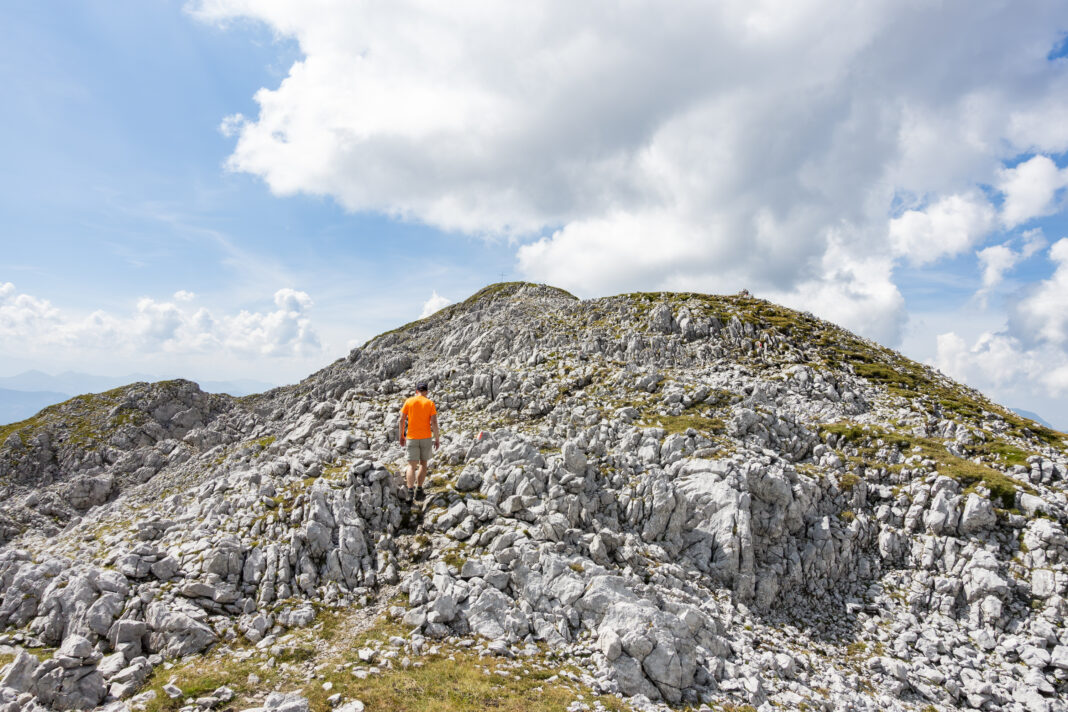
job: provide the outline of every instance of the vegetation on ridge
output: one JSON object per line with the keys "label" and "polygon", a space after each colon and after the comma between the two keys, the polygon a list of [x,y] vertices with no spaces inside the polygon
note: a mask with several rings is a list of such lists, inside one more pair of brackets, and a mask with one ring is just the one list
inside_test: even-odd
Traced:
{"label": "vegetation on ridge", "polygon": [[[146,712],[172,712],[187,706],[187,700],[206,696],[225,685],[236,695],[229,706],[242,708],[254,705],[271,690],[298,692],[307,699],[313,712],[326,712],[333,708],[328,698],[339,693],[343,701],[360,699],[368,710],[394,710],[398,712],[483,712],[486,708],[506,712],[527,712],[535,698],[539,710],[564,712],[579,694],[590,702],[596,700],[609,712],[622,712],[631,708],[616,696],[592,694],[572,678],[573,672],[543,657],[510,659],[479,656],[475,650],[443,643],[406,663],[406,650],[390,645],[390,638],[407,634],[407,628],[382,617],[367,624],[365,614],[358,610],[322,610],[313,626],[292,632],[264,651],[253,647],[221,648],[209,654],[188,659],[169,670],[157,667],[143,689],[156,691],[156,696],[146,704]],[[162,688],[171,683],[182,690],[183,695],[171,699]],[[365,664],[358,655],[360,649],[374,649],[374,661]]]}
{"label": "vegetation on ridge", "polygon": [[[877,466],[880,462],[876,454],[881,447],[892,447],[900,450],[904,456],[918,456],[923,460],[933,460],[937,472],[960,482],[968,493],[978,486],[983,486],[1007,509],[1014,509],[1016,493],[1021,490],[1033,494],[1035,489],[1028,483],[1015,478],[987,465],[953,455],[946,448],[946,441],[930,438],[922,438],[873,426],[862,426],[855,423],[845,422],[821,426],[820,431],[824,438],[832,432],[838,436],[839,444],[846,443],[853,446],[857,453],[852,461],[865,466]],[[966,446],[979,452],[996,454],[1009,453],[1015,458],[1022,455],[1022,451],[1000,440],[975,446]]]}

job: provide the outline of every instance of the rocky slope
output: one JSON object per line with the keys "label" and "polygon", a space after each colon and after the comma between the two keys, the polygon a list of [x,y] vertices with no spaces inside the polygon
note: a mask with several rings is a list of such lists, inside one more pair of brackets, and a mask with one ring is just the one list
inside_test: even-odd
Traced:
{"label": "rocky slope", "polygon": [[[537,679],[541,695],[561,687],[577,710],[686,704],[715,708],[1068,710],[1066,436],[1026,421],[941,375],[825,322],[753,298],[641,293],[583,302],[550,287],[514,283],[490,286],[463,303],[379,337],[296,386],[242,399],[206,395],[190,382],[139,384],[53,406],[28,421],[0,428],[0,645],[10,662],[0,674],[0,710],[50,708],[165,709],[330,707],[370,693],[374,675],[427,673],[438,665],[492,665],[501,686]],[[444,447],[434,460],[431,496],[417,512],[396,498],[404,452],[395,441],[395,412],[417,380],[428,380],[441,414]],[[199,665],[231,671],[206,692],[177,674]],[[337,630],[371,636],[343,660]]]}

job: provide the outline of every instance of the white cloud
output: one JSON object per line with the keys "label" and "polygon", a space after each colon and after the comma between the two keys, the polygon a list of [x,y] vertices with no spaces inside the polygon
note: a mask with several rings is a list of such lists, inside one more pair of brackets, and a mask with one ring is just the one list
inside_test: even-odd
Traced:
{"label": "white cloud", "polygon": [[994,209],[981,195],[952,195],[942,199],[923,210],[909,210],[899,217],[890,221],[889,230],[890,243],[895,253],[918,265],[932,263],[944,257],[958,255],[967,250],[988,233],[994,223]]}
{"label": "white cloud", "polygon": [[1001,218],[1006,225],[1011,228],[1034,218],[1051,214],[1057,210],[1055,199],[1057,192],[1068,185],[1068,169],[1060,170],[1048,156],[1038,155],[1012,168],[1002,170],[998,187],[1005,195]]}
{"label": "white cloud", "polygon": [[[996,332],[985,331],[971,344],[953,331],[937,336],[937,352],[933,363],[949,375],[1000,397],[1006,402],[1020,403],[1026,400],[1046,403],[1050,417],[1064,421],[1063,401],[1056,401],[1068,394],[1068,238],[1062,238],[1049,249],[1048,255],[1055,268],[1051,276],[1030,288],[1011,310],[1008,327]],[[1038,230],[1021,235],[1023,245],[1018,253],[1003,244],[980,252],[980,256],[986,255],[987,264],[996,270],[997,265],[1028,258],[1045,243]]]}
{"label": "white cloud", "polygon": [[1043,376],[1042,381],[1049,387],[1053,394],[1059,396],[1064,394],[1068,394],[1068,363],[1067,363],[1048,370]]}
{"label": "white cloud", "polygon": [[1063,348],[1068,347],[1068,238],[1062,238],[1052,245],[1049,251],[1049,258],[1055,265],[1055,270],[1049,279],[1042,281],[1029,290],[1028,295],[1016,304],[1011,315],[1011,325],[1013,333],[1030,342],[1051,344]]}
{"label": "white cloud", "polygon": [[984,291],[992,288],[1001,282],[1006,272],[1016,265],[1020,258],[1020,255],[1004,244],[986,247],[976,253],[983,268],[982,282]]}
{"label": "white cloud", "polygon": [[224,117],[219,127],[220,133],[227,138],[232,137],[240,133],[247,120],[240,112]]}
{"label": "white cloud", "polygon": [[187,292],[176,293],[174,301],[158,301],[149,297],[140,298],[129,315],[118,315],[99,310],[83,316],[60,310],[45,300],[19,293],[11,283],[0,284],[0,353],[19,355],[39,354],[53,356],[58,352],[88,353],[95,352],[145,356],[159,354],[228,354],[242,356],[267,356],[288,358],[320,354],[323,348],[306,312],[313,302],[306,293],[287,288],[278,290],[273,297],[277,310],[217,315],[205,308],[192,309],[179,303],[188,300],[178,295],[192,295]]}
{"label": "white cloud", "polygon": [[[982,278],[982,286],[977,295],[984,300],[987,294],[1002,282],[1006,274],[1021,262],[1030,258],[1047,244],[1041,229],[1034,229],[1024,232],[1019,236],[1002,244],[990,246],[978,251],[976,255],[983,269]],[[1023,243],[1018,251],[1012,248],[1012,244],[1018,242]]]}
{"label": "white cloud", "polygon": [[1019,236],[1019,240],[1023,243],[1021,250],[1021,259],[1025,260],[1037,253],[1048,245],[1043,231],[1039,228],[1035,228],[1024,232]]}
{"label": "white cloud", "polygon": [[971,346],[953,331],[937,336],[937,354],[934,361],[937,367],[951,377],[986,391],[1003,393],[1017,403],[1026,396],[1050,396],[1058,397],[1068,394],[1068,356],[1064,351],[1047,345],[1029,348],[1017,339],[1005,333],[983,333]]}
{"label": "white cloud", "polygon": [[800,284],[793,293],[769,294],[771,298],[784,304],[816,313],[825,318],[883,343],[898,343],[905,321],[904,298],[890,278],[891,270],[890,260],[882,257],[855,257],[839,247],[828,251],[823,260],[823,272],[819,278]]}
{"label": "white cloud", "polygon": [[1049,77],[1050,86],[1045,98],[1029,107],[1015,109],[1010,115],[1007,135],[1012,145],[1019,148],[1019,152],[1041,152],[1056,154],[1068,151],[1068,75],[1060,71]]}
{"label": "white cloud", "polygon": [[451,303],[450,300],[437,294],[436,289],[432,295],[423,305],[421,313],[419,318],[422,319],[428,317]]}
{"label": "white cloud", "polygon": [[18,294],[13,283],[1,283],[0,288],[0,341],[11,341],[15,344],[21,335],[32,332],[48,332],[55,328],[60,319],[59,312],[46,300],[41,300],[26,294]]}
{"label": "white cloud", "polygon": [[173,297],[176,301],[183,302],[189,302],[195,299],[196,296],[195,293],[185,290],[180,290],[174,293]]}
{"label": "white cloud", "polygon": [[[567,287],[582,295],[639,288],[695,287],[723,293],[745,286],[759,293],[777,292],[828,313],[847,313],[870,335],[861,314],[875,307],[882,332],[901,319],[903,302],[891,279],[895,258],[923,265],[970,250],[995,224],[994,212],[975,186],[995,184],[1004,163],[1024,151],[1057,152],[1068,135],[1048,127],[1046,117],[1068,110],[1065,72],[1044,58],[1068,19],[1064,4],[1029,6],[1027,13],[1000,2],[917,4],[887,0],[843,6],[830,0],[699,3],[466,3],[444,5],[423,0],[370,4],[326,0],[309,5],[273,0],[199,0],[191,12],[211,23],[250,17],[299,42],[303,55],[279,86],[257,91],[258,116],[228,116],[222,127],[237,137],[229,168],[259,176],[278,194],[330,195],[350,211],[376,211],[458,232],[519,237],[518,269],[526,277]],[[907,211],[887,226],[896,199]]]}
{"label": "white cloud", "polygon": [[282,310],[299,314],[305,311],[311,307],[313,303],[310,297],[307,293],[294,290],[290,288],[284,288],[277,291],[274,296],[274,302]]}
{"label": "white cloud", "polygon": [[937,336],[936,364],[945,373],[965,382],[987,382],[998,388],[1022,378],[1029,379],[1041,370],[1034,356],[1025,352],[1018,341],[1003,334],[983,333],[973,346],[969,347],[966,341],[955,333],[951,332]]}

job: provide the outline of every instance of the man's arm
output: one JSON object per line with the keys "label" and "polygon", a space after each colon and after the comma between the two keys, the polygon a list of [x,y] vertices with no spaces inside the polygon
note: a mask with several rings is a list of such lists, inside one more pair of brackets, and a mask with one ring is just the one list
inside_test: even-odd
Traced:
{"label": "man's arm", "polygon": [[402,411],[400,415],[398,426],[398,441],[401,446],[405,445],[406,441],[405,435],[406,427],[407,415]]}
{"label": "man's arm", "polygon": [[431,416],[431,426],[434,439],[434,446],[436,450],[439,447],[440,443],[440,437],[438,421],[436,413]]}

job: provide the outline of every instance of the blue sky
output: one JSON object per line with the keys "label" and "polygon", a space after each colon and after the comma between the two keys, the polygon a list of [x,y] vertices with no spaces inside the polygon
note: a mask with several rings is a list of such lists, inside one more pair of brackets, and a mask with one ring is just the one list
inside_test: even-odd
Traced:
{"label": "blue sky", "polygon": [[511,252],[503,246],[462,239],[442,240],[439,231],[370,214],[348,214],[327,197],[301,196],[277,200],[257,178],[222,168],[234,143],[217,130],[224,115],[254,109],[253,95],[260,86],[278,84],[299,52],[294,42],[278,38],[261,24],[249,22],[224,30],[194,20],[179,2],[68,3],[63,14],[46,4],[16,3],[0,7],[0,23],[14,29],[0,51],[0,78],[15,96],[1,118],[6,169],[0,178],[0,214],[5,222],[5,281],[14,282],[20,292],[43,296],[60,308],[127,310],[139,296],[165,298],[182,289],[235,308],[262,309],[281,285],[315,292],[321,314],[330,310],[347,330],[336,333],[335,354],[351,339],[366,338],[418,313],[430,290],[406,294],[390,288],[408,274],[413,254],[440,289],[464,291],[482,284],[485,274],[511,273]]}
{"label": "blue sky", "polygon": [[1068,185],[1068,8],[1040,1],[1006,9],[995,3],[943,3],[937,8],[905,8],[887,1],[843,12],[826,3],[730,2],[665,10],[652,3],[615,8],[548,2],[535,6],[391,4],[144,0],[101,3],[9,3],[0,6],[0,75],[7,97],[0,118],[0,235],[0,376],[31,368],[295,381],[372,336],[501,279],[545,280],[586,298],[639,289],[689,289],[724,294],[741,288],[819,314],[934,365],[1006,402],[1068,427],[1068,250],[1064,187]]}

